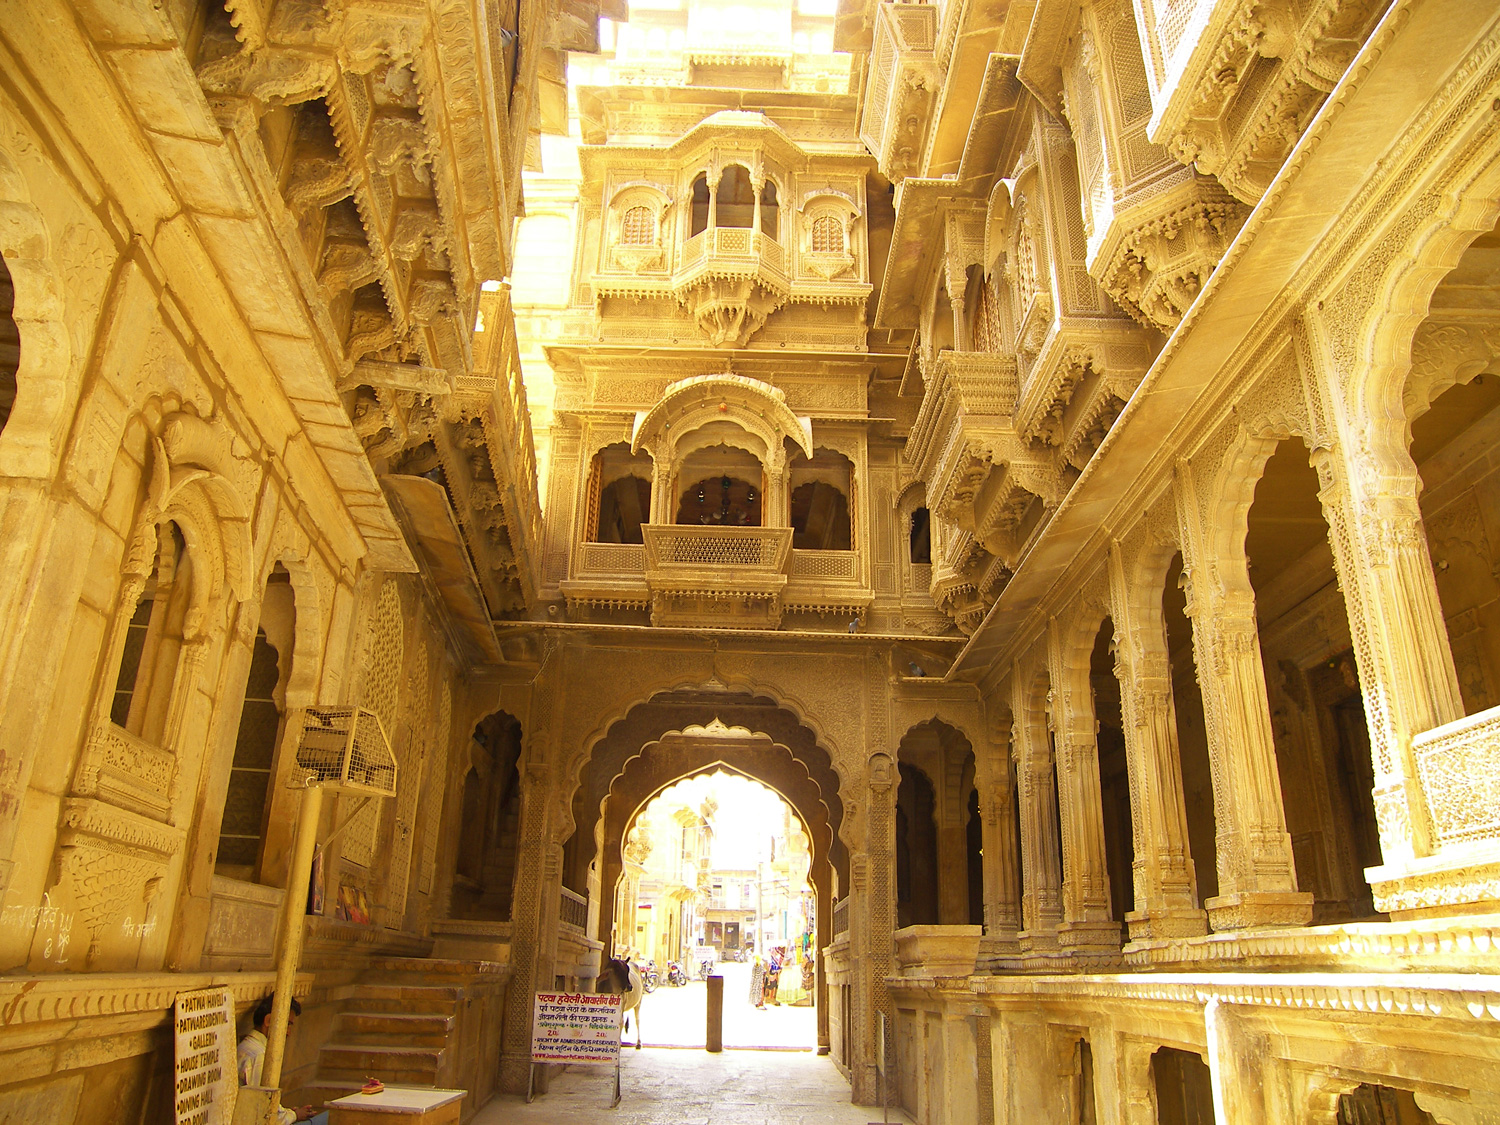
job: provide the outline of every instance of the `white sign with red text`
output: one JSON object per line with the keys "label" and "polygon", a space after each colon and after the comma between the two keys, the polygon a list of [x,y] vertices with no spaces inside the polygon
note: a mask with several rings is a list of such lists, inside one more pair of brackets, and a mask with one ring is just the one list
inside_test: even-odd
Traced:
{"label": "white sign with red text", "polygon": [[532,1053],[532,1062],[579,1063],[617,1063],[619,1058],[622,1011],[620,996],[576,993],[539,993],[535,996]]}

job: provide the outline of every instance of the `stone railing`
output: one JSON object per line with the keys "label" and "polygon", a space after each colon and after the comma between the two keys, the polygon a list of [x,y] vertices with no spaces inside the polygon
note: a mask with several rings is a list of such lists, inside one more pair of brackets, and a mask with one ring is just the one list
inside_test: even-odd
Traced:
{"label": "stone railing", "polygon": [[792,534],[792,528],[725,527],[680,525],[645,525],[646,569],[654,624],[771,628],[780,624]]}
{"label": "stone railing", "polygon": [[561,589],[571,608],[579,610],[602,610],[608,612],[624,609],[643,609],[648,605],[649,597],[646,581],[646,548],[641,544],[584,543],[575,544],[572,576],[561,584]]}
{"label": "stone railing", "polygon": [[849,898],[845,897],[834,905],[832,916],[832,934],[836,937],[847,932],[849,927]]}
{"label": "stone railing", "polygon": [[792,550],[790,575],[794,578],[798,577],[844,580],[853,580],[857,578],[857,554],[852,551],[824,550],[794,550]]}
{"label": "stone railing", "polygon": [[776,279],[784,282],[786,273],[786,250],[778,241],[763,233],[740,227],[716,227],[703,231],[689,239],[683,246],[679,274],[695,271],[700,265],[716,273],[727,270],[734,273],[768,272]]}
{"label": "stone railing", "polygon": [[588,898],[564,887],[561,890],[560,919],[563,924],[582,932],[586,929],[588,914]]}
{"label": "stone railing", "polygon": [[767,576],[785,574],[791,541],[791,528],[731,527],[679,525],[645,525],[643,531],[645,541],[648,576],[669,569],[687,569],[700,574],[704,568],[725,568],[761,573]]}
{"label": "stone railing", "polygon": [[873,603],[873,592],[862,579],[859,555],[854,551],[812,550],[792,550],[791,555],[790,576],[784,600],[787,610],[862,617]]}
{"label": "stone railing", "polygon": [[1432,824],[1435,844],[1440,848],[1458,845],[1486,844],[1500,847],[1500,706],[1416,736],[1413,740],[1413,753]]}
{"label": "stone railing", "polygon": [[604,575],[631,574],[644,575],[646,568],[645,546],[638,544],[620,544],[582,543],[578,547],[576,572],[580,575]]}
{"label": "stone railing", "polygon": [[884,3],[877,5],[865,99],[860,122],[860,137],[876,157],[881,171],[894,182],[913,173],[921,157],[933,104],[933,97],[940,84],[934,53],[937,42],[937,6],[926,4]]}

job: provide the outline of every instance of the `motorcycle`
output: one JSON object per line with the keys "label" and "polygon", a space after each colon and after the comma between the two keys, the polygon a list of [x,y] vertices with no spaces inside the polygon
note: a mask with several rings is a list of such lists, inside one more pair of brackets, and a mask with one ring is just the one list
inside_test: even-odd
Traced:
{"label": "motorcycle", "polygon": [[669,961],[666,978],[666,983],[674,987],[683,987],[688,983],[688,979],[680,964],[675,961]]}
{"label": "motorcycle", "polygon": [[647,962],[646,966],[640,971],[643,986],[646,993],[653,993],[659,985],[660,979],[654,960]]}

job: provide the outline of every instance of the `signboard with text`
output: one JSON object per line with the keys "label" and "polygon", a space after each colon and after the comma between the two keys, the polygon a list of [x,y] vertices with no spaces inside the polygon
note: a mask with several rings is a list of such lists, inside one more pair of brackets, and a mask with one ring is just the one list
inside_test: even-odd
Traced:
{"label": "signboard with text", "polygon": [[622,1012],[620,995],[594,995],[578,993],[538,993],[535,998],[532,1051],[532,1062],[575,1063],[617,1063],[619,1059]]}
{"label": "signboard with text", "polygon": [[233,1119],[237,1088],[235,1008],[232,993],[226,988],[177,993],[174,1009],[175,1067],[174,1101],[176,1125],[228,1125]]}

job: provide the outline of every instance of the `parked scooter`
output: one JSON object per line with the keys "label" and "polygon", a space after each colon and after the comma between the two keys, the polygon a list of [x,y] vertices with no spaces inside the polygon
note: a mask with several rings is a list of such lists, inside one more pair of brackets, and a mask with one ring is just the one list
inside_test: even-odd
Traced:
{"label": "parked scooter", "polygon": [[646,962],[645,966],[639,970],[645,992],[649,994],[655,991],[661,981],[653,959]]}
{"label": "parked scooter", "polygon": [[683,987],[688,983],[688,979],[680,964],[676,961],[669,961],[666,977],[666,983],[675,987]]}

